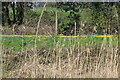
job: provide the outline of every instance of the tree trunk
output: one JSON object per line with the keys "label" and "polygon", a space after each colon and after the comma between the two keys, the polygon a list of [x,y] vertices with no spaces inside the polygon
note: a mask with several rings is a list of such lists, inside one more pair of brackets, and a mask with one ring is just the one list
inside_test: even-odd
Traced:
{"label": "tree trunk", "polygon": [[24,13],[24,2],[21,2],[17,3],[17,17],[18,25],[21,25],[23,23]]}
{"label": "tree trunk", "polygon": [[11,5],[13,12],[13,19],[14,17],[13,22],[14,24],[16,21],[15,10],[15,4],[14,1],[12,5],[11,3]]}
{"label": "tree trunk", "polygon": [[2,18],[2,24],[4,25],[6,21],[8,24],[9,25],[11,25],[11,21],[9,15],[9,10],[8,5],[9,7],[9,2],[3,2],[2,5],[2,12],[3,10],[2,15],[3,15]]}

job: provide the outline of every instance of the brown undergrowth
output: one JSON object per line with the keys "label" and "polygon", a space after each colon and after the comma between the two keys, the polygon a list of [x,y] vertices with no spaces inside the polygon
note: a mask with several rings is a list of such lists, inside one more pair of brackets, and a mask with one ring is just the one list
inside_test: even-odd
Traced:
{"label": "brown undergrowth", "polygon": [[[33,55],[35,54],[33,50],[34,49],[27,49],[22,52],[17,53],[7,52],[3,52],[5,53],[3,57],[4,61],[4,70],[3,70],[5,74],[4,73],[3,77],[16,78],[117,78],[118,76],[118,70],[117,72],[118,64],[118,46],[114,46],[114,48],[112,45],[108,46],[107,47],[104,43],[100,46],[96,45],[92,45],[86,44],[85,46],[81,45],[77,46],[75,45],[71,46],[68,48],[64,47],[64,44],[63,46],[59,46],[57,45],[51,49],[50,49],[43,47],[37,49],[36,56]],[[36,61],[34,62],[33,60],[35,59]],[[7,59],[4,58],[6,57]]]}

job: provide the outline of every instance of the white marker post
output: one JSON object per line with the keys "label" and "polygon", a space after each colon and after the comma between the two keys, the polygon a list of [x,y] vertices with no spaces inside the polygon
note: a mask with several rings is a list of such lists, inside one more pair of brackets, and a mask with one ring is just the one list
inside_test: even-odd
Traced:
{"label": "white marker post", "polygon": [[74,36],[76,36],[76,21],[75,23],[75,30],[74,28],[75,32],[74,30]]}

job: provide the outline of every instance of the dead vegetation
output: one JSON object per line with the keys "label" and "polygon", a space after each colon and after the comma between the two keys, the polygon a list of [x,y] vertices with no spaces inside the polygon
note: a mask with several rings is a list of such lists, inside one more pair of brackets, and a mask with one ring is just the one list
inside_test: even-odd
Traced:
{"label": "dead vegetation", "polygon": [[[8,52],[4,52],[5,56],[10,60],[5,60],[6,63],[4,64],[13,67],[8,70],[7,71],[8,67],[4,68],[4,71],[8,74],[4,74],[3,78],[4,77],[11,78],[118,78],[118,65],[119,61],[118,59],[119,55],[118,52],[118,48],[117,44],[116,46],[109,45],[111,46],[106,46],[104,42],[103,43],[100,47],[98,45],[94,45],[94,47],[88,44],[84,45],[77,45],[79,46],[74,45],[68,48],[64,47],[64,45],[62,46],[57,45],[51,49],[46,48],[44,47],[38,48],[36,53],[34,53],[33,49],[27,49],[22,52],[16,53],[13,55],[12,55],[13,53],[12,52],[6,53]],[[10,59],[11,56],[14,59]],[[17,66],[17,68],[14,67]],[[35,58],[35,63],[34,61]],[[3,58],[5,59],[5,57]],[[35,55],[37,56],[34,56]]]}
{"label": "dead vegetation", "polygon": [[[10,35],[15,34],[19,34],[23,35],[21,34],[28,35],[35,35],[36,33],[36,27],[32,26],[31,27],[29,26],[28,28],[28,25],[15,25],[17,24],[13,25],[13,26],[8,28],[6,27],[5,29],[5,26],[3,30],[1,26],[0,31],[4,34],[10,33],[9,34],[9,35],[12,34]],[[39,28],[39,33],[37,34],[54,34],[55,33],[55,29],[54,26],[46,25],[41,25]]]}

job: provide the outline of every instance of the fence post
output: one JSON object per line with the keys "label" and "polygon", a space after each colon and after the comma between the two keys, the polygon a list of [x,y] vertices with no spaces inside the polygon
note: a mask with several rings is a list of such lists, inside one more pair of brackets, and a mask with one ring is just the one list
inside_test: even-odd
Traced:
{"label": "fence post", "polygon": [[76,37],[76,21],[75,24],[74,34]]}

